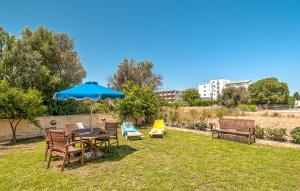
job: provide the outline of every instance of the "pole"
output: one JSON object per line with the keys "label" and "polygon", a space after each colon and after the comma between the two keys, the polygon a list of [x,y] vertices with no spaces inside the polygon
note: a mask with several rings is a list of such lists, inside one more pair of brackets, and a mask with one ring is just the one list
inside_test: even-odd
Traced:
{"label": "pole", "polygon": [[93,103],[94,103],[92,99],[91,102],[91,107],[90,118],[90,122],[91,134],[93,131],[92,121],[93,109]]}

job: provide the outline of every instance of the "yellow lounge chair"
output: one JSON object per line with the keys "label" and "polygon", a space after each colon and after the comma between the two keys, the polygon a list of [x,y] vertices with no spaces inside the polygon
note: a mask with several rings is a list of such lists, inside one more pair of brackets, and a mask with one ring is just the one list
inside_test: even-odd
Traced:
{"label": "yellow lounge chair", "polygon": [[164,136],[166,133],[165,127],[164,120],[155,120],[153,127],[150,131],[149,133],[150,137],[158,136],[163,137],[164,137]]}

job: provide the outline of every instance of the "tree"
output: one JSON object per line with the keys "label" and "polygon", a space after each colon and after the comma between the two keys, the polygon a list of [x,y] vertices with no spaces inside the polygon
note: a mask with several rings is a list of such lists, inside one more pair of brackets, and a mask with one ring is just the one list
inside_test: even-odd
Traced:
{"label": "tree", "polygon": [[14,87],[9,87],[8,83],[4,81],[0,81],[0,117],[8,120],[12,131],[13,137],[13,142],[16,143],[16,134],[17,128],[19,124],[22,119],[28,120],[37,126],[39,126],[38,122],[36,119],[36,117],[44,113],[47,107],[42,105],[43,101],[41,94],[38,90],[32,89],[27,90],[26,92],[18,88]]}
{"label": "tree", "polygon": [[299,92],[295,92],[293,96],[296,100],[300,100],[300,97]]}
{"label": "tree", "polygon": [[257,104],[287,104],[288,101],[289,91],[287,83],[281,82],[278,81],[278,79],[273,77],[274,78],[266,78],[258,81],[254,83],[249,86],[250,99],[252,103]]}
{"label": "tree", "polygon": [[40,91],[45,98],[45,103],[50,106],[53,102],[52,97],[54,93],[59,90],[73,86],[81,83],[86,74],[84,69],[74,48],[74,44],[72,39],[70,39],[66,33],[56,33],[40,26],[37,30],[33,31],[27,28],[24,29],[20,38],[16,39],[11,49],[4,49],[2,61],[0,63],[1,73],[2,73],[10,78],[9,82],[11,86],[18,87],[23,89],[34,88]]}
{"label": "tree", "polygon": [[295,105],[295,103],[296,99],[294,97],[290,96],[288,96],[288,100],[287,104],[290,105]]}
{"label": "tree", "polygon": [[160,110],[160,103],[159,99],[152,89],[152,88],[137,85],[130,81],[124,84],[124,92],[126,96],[124,99],[116,102],[116,107],[118,112],[122,117],[126,117],[126,118],[130,117],[134,119],[137,126],[137,124],[139,119],[145,119],[143,120],[149,122],[153,120]]}
{"label": "tree", "polygon": [[9,76],[4,73],[5,69],[4,64],[1,64],[3,61],[2,56],[3,58],[3,51],[6,49],[11,50],[12,47],[14,43],[15,37],[8,34],[9,33],[5,31],[3,27],[0,26],[0,76],[0,80],[9,80]]}
{"label": "tree", "polygon": [[136,63],[135,60],[126,58],[119,64],[118,69],[115,74],[112,75],[108,80],[108,86],[111,88],[121,91],[123,91],[123,87],[126,82],[131,81],[140,86],[148,87],[152,87],[154,89],[162,85],[162,76],[159,75],[153,72],[153,66],[152,62],[148,61],[143,61]]}
{"label": "tree", "polygon": [[187,89],[183,91],[181,96],[182,96],[183,101],[186,101],[190,106],[193,105],[193,101],[197,100],[201,97],[200,96],[197,90],[193,88],[188,88],[190,89]]}
{"label": "tree", "polygon": [[222,94],[218,96],[218,103],[223,106],[230,108],[233,108],[239,105],[240,104],[247,104],[249,101],[249,97],[248,93],[246,89],[242,87],[238,88],[232,87],[227,88],[223,89]]}

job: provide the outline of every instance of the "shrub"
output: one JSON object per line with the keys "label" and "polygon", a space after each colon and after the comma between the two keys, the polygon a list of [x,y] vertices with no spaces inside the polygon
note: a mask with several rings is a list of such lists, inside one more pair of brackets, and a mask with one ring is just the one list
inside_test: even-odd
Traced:
{"label": "shrub", "polygon": [[274,112],[270,115],[273,117],[280,117],[280,113],[276,112]]}
{"label": "shrub", "polygon": [[265,112],[261,115],[264,117],[268,117],[269,115],[269,113],[267,112]]}
{"label": "shrub", "polygon": [[290,133],[294,143],[300,144],[300,127],[297,127],[293,129]]}
{"label": "shrub", "polygon": [[216,116],[220,118],[226,116],[230,114],[231,112],[229,109],[225,108],[219,108],[217,109],[216,110]]}
{"label": "shrub", "polygon": [[203,115],[202,115],[204,119],[209,118],[211,118],[212,117],[214,113],[213,110],[205,109],[203,111]]}
{"label": "shrub", "polygon": [[206,131],[209,127],[207,123],[203,121],[199,122],[195,124],[195,129],[202,131]]}
{"label": "shrub", "polygon": [[192,101],[191,102],[191,106],[211,106],[216,104],[217,102],[213,100],[194,100]]}
{"label": "shrub", "polygon": [[170,113],[169,117],[169,121],[172,123],[174,123],[178,121],[179,117],[179,116],[178,112],[174,112]]}
{"label": "shrub", "polygon": [[278,141],[286,141],[285,135],[286,137],[287,133],[287,129],[285,128],[269,128],[267,129],[266,130],[266,137],[271,140]]}
{"label": "shrub", "polygon": [[257,109],[256,105],[248,105],[242,104],[238,106],[239,110],[244,111],[256,112],[257,110]]}
{"label": "shrub", "polygon": [[263,139],[265,135],[265,128],[262,128],[258,126],[256,126],[255,133],[255,137],[258,138]]}

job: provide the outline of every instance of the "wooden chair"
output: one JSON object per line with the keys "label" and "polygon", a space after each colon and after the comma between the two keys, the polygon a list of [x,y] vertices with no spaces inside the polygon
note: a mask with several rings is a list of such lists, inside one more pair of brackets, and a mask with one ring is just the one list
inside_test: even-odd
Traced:
{"label": "wooden chair", "polygon": [[[65,131],[54,130],[50,130],[50,136],[52,143],[52,149],[51,147],[47,168],[49,168],[53,156],[58,156],[63,158],[62,164],[61,171],[64,171],[64,167],[66,163],[71,161],[71,155],[73,155],[72,161],[81,161],[81,165],[85,164],[84,163],[84,143],[83,145],[81,141],[72,142],[68,142],[66,136]],[[77,148],[76,149],[75,144],[80,142],[81,148]],[[78,153],[80,153],[80,157],[78,157],[74,155]]]}
{"label": "wooden chair", "polygon": [[[106,123],[105,126],[105,130],[107,131],[109,139],[108,142],[108,146],[110,149],[110,145],[113,144],[117,143],[117,147],[120,148],[119,145],[118,135],[118,131],[119,123]],[[113,142],[110,142],[111,139],[115,139],[117,141]]]}
{"label": "wooden chair", "polygon": [[50,130],[56,130],[56,129],[55,125],[54,127],[49,127],[44,129],[45,145],[46,143],[45,148],[44,161],[47,161],[47,157],[50,150],[52,146],[52,144],[50,136]]}
{"label": "wooden chair", "polygon": [[66,124],[65,127],[65,133],[67,137],[69,142],[78,141],[80,141],[80,139],[76,138],[73,132],[74,131],[79,129],[79,127],[75,124]]}
{"label": "wooden chair", "polygon": [[107,132],[103,132],[103,129],[101,128],[93,128],[93,132],[97,133],[98,134],[103,134],[107,136],[104,136],[100,138],[96,138],[95,141],[95,145],[97,145],[100,149],[101,147],[104,143],[104,147],[108,152],[110,149],[108,143],[109,142],[109,138],[108,134],[105,133]]}

